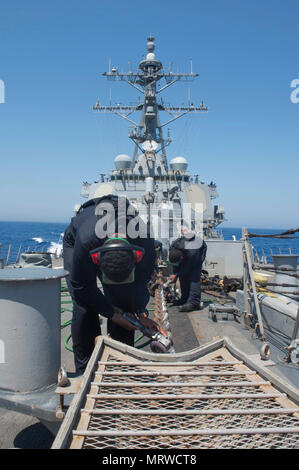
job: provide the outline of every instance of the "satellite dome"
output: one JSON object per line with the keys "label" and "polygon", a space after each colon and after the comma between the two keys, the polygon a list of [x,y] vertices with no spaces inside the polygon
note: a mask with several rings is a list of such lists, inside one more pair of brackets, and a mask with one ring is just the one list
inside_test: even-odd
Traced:
{"label": "satellite dome", "polygon": [[175,171],[186,171],[188,166],[188,164],[187,160],[183,157],[179,156],[174,158],[170,161],[170,168]]}
{"label": "satellite dome", "polygon": [[119,154],[114,160],[115,166],[117,170],[121,170],[130,169],[132,165],[132,163],[131,159],[128,155],[124,154]]}
{"label": "satellite dome", "polygon": [[146,60],[151,61],[155,60],[155,54],[150,52],[150,53],[147,54],[146,59]]}

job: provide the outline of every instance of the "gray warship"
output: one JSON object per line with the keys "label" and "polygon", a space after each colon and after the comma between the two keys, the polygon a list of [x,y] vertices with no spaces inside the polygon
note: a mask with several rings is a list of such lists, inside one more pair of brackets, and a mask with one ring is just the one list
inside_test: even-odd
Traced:
{"label": "gray warship", "polygon": [[[168,164],[166,149],[171,141],[169,131],[165,139],[163,131],[170,123],[189,113],[204,113],[208,109],[205,105],[167,106],[159,95],[176,82],[194,80],[198,75],[191,69],[189,73],[166,72],[155,54],[154,38],[150,35],[147,40],[147,52],[139,64],[138,71],[122,73],[112,66],[103,75],[109,80],[121,80],[134,88],[145,97],[134,105],[102,105],[98,101],[93,108],[96,113],[113,113],[130,122],[129,136],[134,146],[133,157],[123,154],[115,156],[115,169],[94,183],[83,182],[81,196],[87,200],[107,194],[125,195],[147,222],[156,218],[159,223],[152,223],[154,237],[162,243],[163,251],[156,277],[150,287],[152,295],[149,308],[156,320],[172,336],[173,348],[165,354],[153,353],[147,343],[131,348],[113,340],[105,334],[105,319],[103,319],[103,335],[99,337],[83,378],[74,378],[68,331],[71,301],[63,278],[69,274],[62,269],[62,258],[39,253],[23,253],[18,263],[0,268],[0,404],[8,413],[16,411],[38,419],[53,433],[52,448],[140,449],[259,448],[297,448],[299,432],[299,380],[298,375],[299,349],[298,256],[291,253],[273,256],[272,264],[255,256],[250,238],[256,236],[243,227],[242,240],[224,240],[219,227],[225,219],[224,207],[212,202],[218,196],[215,182],[206,183],[199,180],[199,175],[188,174],[188,160],[182,156],[174,156]],[[167,252],[170,242],[178,235],[178,227],[187,221],[190,228],[204,238],[208,246],[202,279],[203,309],[183,314],[170,304],[180,287],[167,285]],[[133,121],[132,114],[139,111],[142,115],[139,124]],[[162,112],[171,116],[165,123],[159,119]],[[299,229],[278,235],[286,238]],[[192,209],[186,216],[184,205]],[[170,232],[164,236],[164,223]],[[82,204],[77,204],[74,209],[75,214]],[[160,80],[166,83],[158,88]]]}
{"label": "gray warship", "polygon": [[[102,74],[110,81],[123,81],[144,96],[133,105],[103,105],[98,101],[92,109],[98,113],[112,113],[130,122],[129,137],[135,145],[132,158],[125,154],[117,155],[114,160],[115,168],[107,175],[101,173],[101,179],[92,183],[84,182],[81,191],[81,197],[89,199],[108,194],[125,195],[144,220],[151,223],[154,238],[162,242],[166,254],[170,242],[180,234],[179,227],[182,222],[187,219],[189,227],[205,238],[208,244],[208,258],[205,266],[210,275],[242,277],[242,247],[240,242],[224,241],[221,231],[216,229],[224,220],[224,207],[219,204],[213,204],[214,199],[218,198],[217,189],[215,182],[206,183],[199,180],[199,174],[191,175],[187,172],[188,162],[184,156],[175,156],[168,162],[166,151],[171,142],[169,128],[165,139],[164,128],[178,119],[191,113],[206,113],[209,109],[202,101],[198,107],[189,102],[187,106],[177,106],[163,103],[162,93],[177,82],[194,80],[199,75],[193,72],[192,60],[189,73],[182,73],[164,70],[162,62],[156,59],[154,38],[150,35],[147,40],[147,53],[139,63],[137,72],[130,71],[125,74],[109,64],[109,71]],[[139,123],[134,122],[132,115],[139,112],[141,116]],[[160,116],[161,113],[171,117],[162,123]],[[74,211],[78,210],[81,204],[76,204]]]}

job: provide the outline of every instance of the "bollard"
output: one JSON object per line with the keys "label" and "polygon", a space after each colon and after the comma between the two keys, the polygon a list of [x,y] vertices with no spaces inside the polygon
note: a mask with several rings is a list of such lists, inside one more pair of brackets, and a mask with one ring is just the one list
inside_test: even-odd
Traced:
{"label": "bollard", "polygon": [[0,389],[8,390],[16,392],[29,392],[46,388],[57,383],[57,375],[60,365],[60,279],[69,273],[62,269],[40,268],[39,267],[22,269],[5,268],[0,271],[0,338],[4,345],[5,361],[0,363]]}

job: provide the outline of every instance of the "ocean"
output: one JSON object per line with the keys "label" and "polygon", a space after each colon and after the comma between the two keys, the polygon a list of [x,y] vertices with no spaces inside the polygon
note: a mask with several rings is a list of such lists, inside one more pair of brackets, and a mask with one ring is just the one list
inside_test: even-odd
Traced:
{"label": "ocean", "polygon": [[[54,251],[64,231],[69,223],[26,222],[6,222],[2,221],[0,224],[0,241],[2,256],[6,262],[9,246],[11,244],[9,263],[15,262],[21,246],[21,251],[30,251],[34,250],[43,251]],[[299,254],[299,239],[284,239],[252,238],[250,240],[257,252],[259,257],[266,255],[269,262],[271,262],[271,254],[286,254],[292,251],[292,253]],[[238,240],[242,235],[242,228],[220,228],[225,240],[232,240],[233,236]],[[260,229],[248,228],[249,232],[260,234],[269,234],[280,233],[286,230],[285,228],[272,230],[270,229]]]}
{"label": "ocean", "polygon": [[5,262],[6,262],[9,246],[11,245],[9,260],[9,264],[16,261],[21,246],[21,252],[34,250],[47,252],[48,251],[54,251],[64,231],[67,227],[69,223],[26,222],[8,222],[0,221],[0,244],[2,244],[1,251],[2,255],[0,257],[3,257]]}
{"label": "ocean", "polygon": [[[260,260],[264,254],[267,258],[268,262],[272,263],[271,254],[288,254],[290,253],[299,255],[299,238],[289,239],[258,238],[250,238],[249,241],[253,245],[255,253],[259,256]],[[234,235],[238,241],[242,236],[242,228],[220,228],[222,231],[224,239],[231,240]],[[248,226],[248,232],[255,234],[262,234],[266,235],[271,234],[278,234],[286,231],[290,229],[291,227],[279,229],[263,229],[249,228]],[[294,235],[299,237],[299,232]]]}

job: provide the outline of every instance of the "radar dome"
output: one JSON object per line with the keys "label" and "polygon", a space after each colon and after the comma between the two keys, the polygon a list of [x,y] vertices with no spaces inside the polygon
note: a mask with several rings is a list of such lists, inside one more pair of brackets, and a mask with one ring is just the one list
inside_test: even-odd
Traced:
{"label": "radar dome", "polygon": [[124,154],[119,154],[114,160],[115,166],[117,170],[121,170],[130,169],[132,165],[132,163],[131,159],[128,155]]}
{"label": "radar dome", "polygon": [[188,166],[188,164],[187,160],[183,157],[179,156],[174,158],[170,161],[170,168],[175,171],[186,171]]}
{"label": "radar dome", "polygon": [[151,52],[149,52],[146,57],[146,60],[150,61],[154,61],[155,59],[155,54]]}

